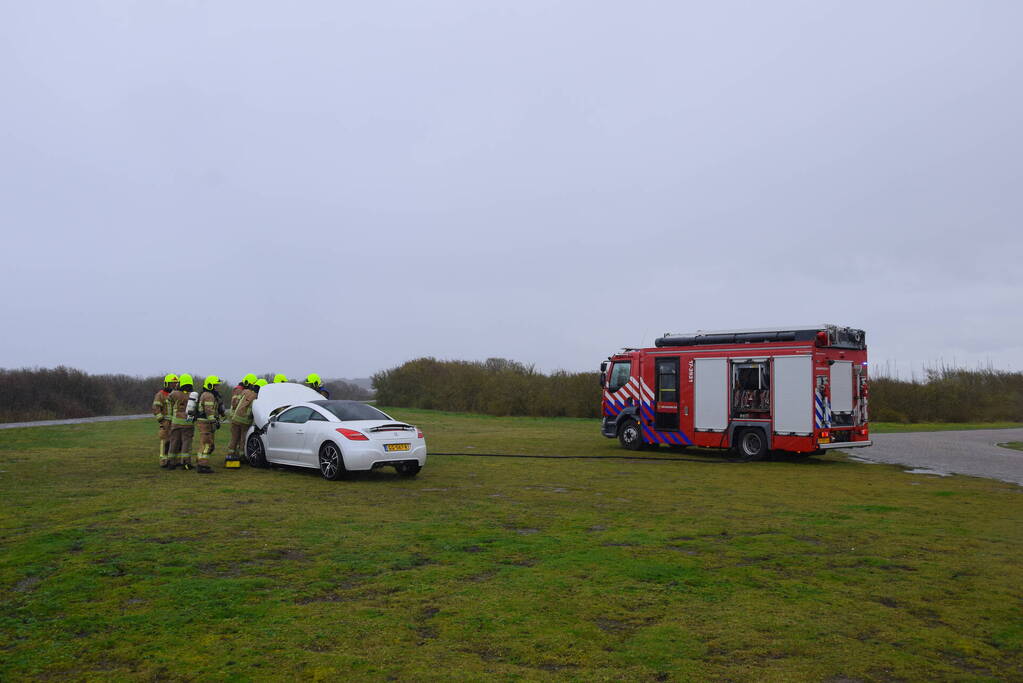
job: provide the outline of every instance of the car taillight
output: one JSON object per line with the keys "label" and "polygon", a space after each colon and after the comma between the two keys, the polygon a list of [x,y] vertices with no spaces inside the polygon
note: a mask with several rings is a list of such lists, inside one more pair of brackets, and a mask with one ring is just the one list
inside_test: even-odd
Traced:
{"label": "car taillight", "polygon": [[820,434],[820,438],[829,438],[830,434],[829,430],[822,430]]}
{"label": "car taillight", "polygon": [[424,437],[423,433],[421,430],[417,430],[417,438],[419,439],[423,439]]}
{"label": "car taillight", "polygon": [[864,436],[868,435],[868,429],[866,428],[860,428],[858,431],[859,435]]}
{"label": "car taillight", "polygon": [[346,437],[347,439],[352,440],[362,441],[369,440],[367,436],[358,431],[344,428],[337,428],[336,431]]}

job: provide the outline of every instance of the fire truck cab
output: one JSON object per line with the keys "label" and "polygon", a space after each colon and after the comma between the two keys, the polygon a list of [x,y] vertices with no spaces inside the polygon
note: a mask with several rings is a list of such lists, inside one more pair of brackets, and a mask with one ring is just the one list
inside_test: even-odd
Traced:
{"label": "fire truck cab", "polygon": [[761,459],[770,451],[798,454],[815,454],[828,449],[870,446],[868,419],[867,352],[863,330],[826,324],[812,326],[667,334],[655,340],[655,348],[624,349],[601,364],[602,408],[602,435],[618,439],[625,449],[638,450],[660,444],[734,449],[742,459]]}

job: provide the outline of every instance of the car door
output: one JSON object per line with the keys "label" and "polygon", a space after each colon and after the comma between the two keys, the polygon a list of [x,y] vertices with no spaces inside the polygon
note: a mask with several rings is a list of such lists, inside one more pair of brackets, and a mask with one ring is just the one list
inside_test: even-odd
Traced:
{"label": "car door", "polygon": [[330,431],[329,426],[330,420],[314,408],[304,426],[305,438],[301,451],[297,454],[300,460],[305,464],[319,468],[319,448],[326,439],[326,432]]}
{"label": "car door", "polygon": [[281,413],[270,425],[268,432],[268,446],[269,454],[273,460],[295,464],[309,464],[302,459],[302,453],[305,442],[305,425],[314,410],[306,406],[296,406]]}

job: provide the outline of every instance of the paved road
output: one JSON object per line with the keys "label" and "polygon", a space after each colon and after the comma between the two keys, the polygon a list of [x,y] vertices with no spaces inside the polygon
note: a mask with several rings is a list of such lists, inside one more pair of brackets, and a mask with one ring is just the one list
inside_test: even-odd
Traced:
{"label": "paved road", "polygon": [[995,479],[1023,485],[1023,452],[999,447],[997,443],[1023,441],[1023,429],[985,430],[899,433],[895,434],[871,434],[874,446],[846,451],[850,456],[869,461],[903,465],[948,474],[961,474]]}
{"label": "paved road", "polygon": [[93,423],[148,418],[152,418],[152,414],[139,414],[137,415],[110,416],[57,420],[38,421],[32,422],[0,423],[0,429],[5,429],[78,424]]}

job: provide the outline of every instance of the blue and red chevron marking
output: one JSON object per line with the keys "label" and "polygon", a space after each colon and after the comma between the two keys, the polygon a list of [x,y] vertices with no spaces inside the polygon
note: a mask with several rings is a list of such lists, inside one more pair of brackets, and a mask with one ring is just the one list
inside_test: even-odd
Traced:
{"label": "blue and red chevron marking", "polygon": [[[692,441],[681,431],[663,431],[654,429],[645,424],[642,425],[643,440],[648,443],[653,443],[673,445],[692,445]],[[605,416],[618,416],[626,406],[636,404],[632,398],[625,401],[611,400],[605,400]],[[644,421],[654,421],[654,413],[649,404],[644,401],[639,403],[641,415]]]}
{"label": "blue and red chevron marking", "polygon": [[[681,431],[663,431],[654,429],[644,424],[642,428],[644,440],[649,443],[661,443],[671,445],[692,445],[692,442],[685,433]],[[654,414],[649,403],[644,401],[640,405],[641,413],[646,421],[654,421]]]}

